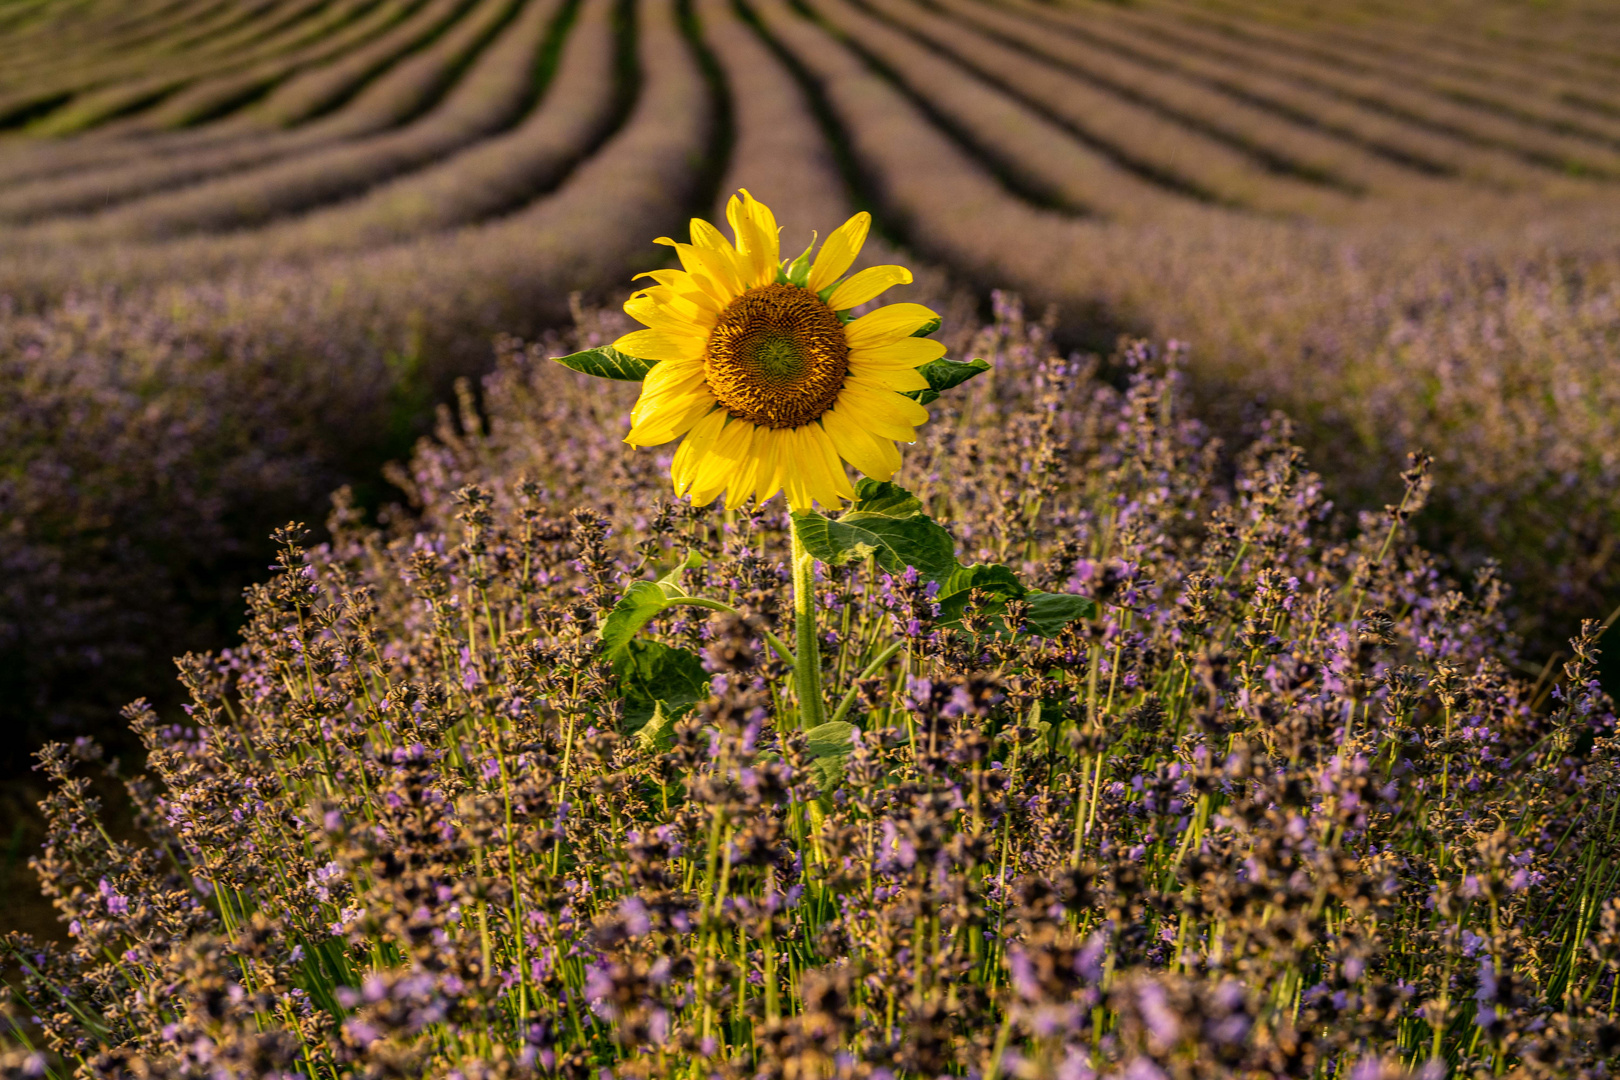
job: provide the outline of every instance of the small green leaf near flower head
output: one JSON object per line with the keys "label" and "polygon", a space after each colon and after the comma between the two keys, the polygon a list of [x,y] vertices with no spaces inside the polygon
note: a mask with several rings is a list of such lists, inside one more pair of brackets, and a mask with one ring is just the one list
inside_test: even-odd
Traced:
{"label": "small green leaf near flower head", "polygon": [[853,511],[884,514],[893,517],[911,517],[923,512],[923,504],[919,498],[893,482],[863,478],[856,484]]}
{"label": "small green leaf near flower head", "polygon": [[930,362],[916,369],[928,380],[930,387],[925,390],[907,391],[906,395],[925,405],[937,400],[942,393],[963,383],[975,376],[991,369],[991,365],[980,357],[965,363],[942,358]]}
{"label": "small green leaf near flower head", "polygon": [[641,381],[658,362],[634,357],[608,346],[603,346],[552,359],[564,366],[588,375],[621,381]]}
{"label": "small green leaf near flower head", "polygon": [[884,570],[896,574],[911,566],[929,580],[940,580],[956,566],[953,537],[923,512],[922,501],[896,484],[865,478],[857,485],[855,506],[834,520],[816,512],[802,511],[793,513],[793,525],[803,545],[814,557],[830,565],[843,565],[873,556]]}
{"label": "small green leaf near flower head", "polygon": [[801,255],[794,259],[787,267],[782,278],[788,283],[802,287],[807,287],[811,264],[810,253],[815,243],[815,235],[813,234],[811,243]]}
{"label": "small green leaf near flower head", "polygon": [[942,325],[942,320],[939,316],[935,316],[934,318],[911,334],[912,337],[928,337],[938,330]]}

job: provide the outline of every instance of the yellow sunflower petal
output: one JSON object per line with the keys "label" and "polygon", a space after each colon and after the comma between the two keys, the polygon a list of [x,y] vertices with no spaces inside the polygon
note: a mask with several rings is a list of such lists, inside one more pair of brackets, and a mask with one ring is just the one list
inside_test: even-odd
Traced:
{"label": "yellow sunflower petal", "polygon": [[681,360],[702,360],[705,342],[705,337],[692,335],[676,335],[663,330],[649,330],[630,332],[616,340],[612,347],[630,356],[652,361]]}
{"label": "yellow sunflower petal", "polygon": [[690,496],[695,505],[708,505],[725,489],[741,462],[752,433],[753,425],[733,419],[726,423],[699,457],[694,472]]}
{"label": "yellow sunflower petal", "polygon": [[701,287],[723,305],[727,304],[743,291],[737,275],[734,256],[699,247],[691,244],[682,244],[667,238],[659,238],[656,242],[674,248],[683,267]]}
{"label": "yellow sunflower petal", "polygon": [[678,449],[671,462],[671,476],[677,498],[686,495],[694,484],[700,466],[725,424],[727,417],[726,411],[717,409],[707,414],[694,425]]}
{"label": "yellow sunflower petal", "polygon": [[[711,325],[721,308],[715,300],[694,283],[688,287],[678,288],[662,285],[654,285],[633,294],[632,299],[644,297],[696,322],[705,321]],[[690,281],[691,276],[683,274]]]}
{"label": "yellow sunflower petal", "polygon": [[806,452],[798,433],[801,429],[790,429],[784,433],[782,486],[789,505],[794,511],[806,511],[812,509],[815,495],[805,464]]}
{"label": "yellow sunflower petal", "polygon": [[774,216],[743,189],[728,201],[727,218],[736,238],[745,285],[750,288],[766,285],[775,280],[779,257]]}
{"label": "yellow sunflower petal", "polygon": [[668,377],[653,386],[644,381],[643,390],[631,410],[631,422],[634,426],[672,408],[683,406],[696,396],[713,403],[714,398],[704,379],[702,366],[675,362],[665,362],[656,367],[653,373],[664,372]]}
{"label": "yellow sunflower petal", "polygon": [[640,401],[654,401],[668,396],[684,394],[704,382],[705,370],[702,362],[687,360],[675,360],[659,363],[644,377]]}
{"label": "yellow sunflower petal", "polygon": [[848,360],[852,370],[866,366],[915,368],[944,356],[947,350],[943,342],[929,338],[906,337],[887,345],[851,350]]}
{"label": "yellow sunflower petal", "polygon": [[871,215],[863,211],[855,215],[830,235],[813,262],[808,281],[809,290],[818,293],[838,280],[854,262],[864,244],[870,227]]}
{"label": "yellow sunflower petal", "polygon": [[840,507],[842,499],[853,499],[854,492],[830,436],[820,425],[812,423],[796,429],[803,455],[801,466],[807,470],[816,500],[829,509]]}
{"label": "yellow sunflower petal", "polygon": [[835,409],[843,414],[845,418],[865,429],[883,437],[906,443],[914,442],[916,438],[915,428],[928,420],[927,410],[913,400],[893,392],[873,390],[861,385],[847,384],[841,391]]}
{"label": "yellow sunflower petal", "polygon": [[873,299],[892,286],[900,284],[910,284],[913,280],[913,274],[904,267],[896,265],[883,265],[866,268],[843,282],[828,296],[827,305],[837,311],[841,311],[856,307]]}
{"label": "yellow sunflower petal", "polygon": [[[900,464],[899,455],[892,441],[871,434],[846,418],[839,409],[833,408],[820,419],[838,454],[865,475],[880,480],[889,480]],[[885,445],[893,455],[883,452]]]}
{"label": "yellow sunflower petal", "polygon": [[911,303],[900,303],[884,306],[861,317],[845,327],[846,340],[852,350],[873,348],[899,342],[938,317],[936,313],[922,305]]}
{"label": "yellow sunflower petal", "polygon": [[760,458],[760,469],[753,479],[753,497],[761,504],[782,489],[782,473],[787,464],[787,437],[791,432],[762,426],[752,449]]}
{"label": "yellow sunflower petal", "polygon": [[653,330],[662,330],[678,337],[698,336],[700,332],[705,336],[716,320],[716,316],[702,311],[690,304],[683,304],[674,297],[667,297],[662,301],[647,291],[629,298],[624,305],[624,312]]}
{"label": "yellow sunflower petal", "polygon": [[635,446],[655,446],[670,442],[689,432],[693,426],[713,409],[714,403],[712,397],[707,395],[692,395],[654,413],[633,426],[624,441]]}
{"label": "yellow sunflower petal", "polygon": [[739,249],[732,244],[716,226],[705,220],[693,217],[690,221],[690,229],[693,245],[701,249],[717,252],[734,258]]}
{"label": "yellow sunflower petal", "polygon": [[746,437],[742,445],[739,459],[727,478],[725,492],[728,507],[739,507],[754,493],[761,464],[760,444],[764,441],[760,436],[769,431],[743,421],[740,425],[746,430]]}
{"label": "yellow sunflower petal", "polygon": [[929,389],[930,384],[924,376],[913,368],[866,368],[858,374],[852,369],[847,379],[846,385],[852,384],[865,385],[876,389],[900,392],[905,392]]}

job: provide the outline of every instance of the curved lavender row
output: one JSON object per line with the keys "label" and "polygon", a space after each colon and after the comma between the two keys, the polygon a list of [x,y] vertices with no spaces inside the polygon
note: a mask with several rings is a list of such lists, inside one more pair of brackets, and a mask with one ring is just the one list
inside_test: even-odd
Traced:
{"label": "curved lavender row", "polygon": [[[1444,102],[1464,104],[1485,113],[1497,113],[1529,128],[1613,146],[1620,141],[1620,123],[1560,100],[1558,87],[1547,84],[1540,64],[1493,65],[1480,70],[1471,57],[1447,74],[1445,50],[1432,47],[1415,49],[1386,29],[1362,29],[1288,21],[1268,28],[1279,46],[1316,58],[1330,66],[1342,67],[1416,89]],[[1594,98],[1614,104],[1618,99],[1600,83],[1589,87]],[[1512,99],[1501,96],[1507,85],[1514,87]]]}
{"label": "curved lavender row", "polygon": [[[336,85],[340,94],[356,93],[338,111],[287,132],[266,133],[262,126],[238,114],[191,131],[148,133],[139,138],[121,135],[122,125],[118,120],[72,139],[38,142],[12,141],[17,150],[0,163],[0,183],[24,182],[92,169],[120,169],[149,159],[154,154],[188,155],[225,149],[238,154],[287,152],[340,138],[368,134],[401,121],[414,100],[408,94],[392,94],[390,86],[403,82],[398,66],[365,83],[366,71],[355,72],[345,60],[346,54],[364,50],[367,42],[387,33],[432,2],[428,0],[384,0],[364,17],[333,37],[331,62],[288,80],[279,90],[294,89],[310,78],[321,85],[323,94],[332,92],[334,71],[344,77]],[[439,10],[452,6],[444,0]]]}
{"label": "curved lavender row", "polygon": [[289,128],[305,123],[344,103],[358,104],[365,91],[381,83],[388,75],[399,77],[401,90],[411,84],[397,73],[418,68],[426,76],[421,81],[431,84],[442,76],[429,73],[434,65],[425,57],[442,50],[434,40],[475,5],[467,0],[457,3],[441,2],[425,4],[408,18],[323,67],[304,74],[275,89],[244,121]]}
{"label": "curved lavender row", "polygon": [[121,133],[148,132],[190,127],[216,119],[238,108],[241,103],[261,98],[300,72],[343,54],[368,35],[357,28],[367,25],[363,16],[380,5],[373,0],[352,1],[348,4],[325,4],[315,16],[299,22],[294,47],[279,49],[255,63],[244,63],[236,70],[201,79],[117,127]]}
{"label": "curved lavender row", "polygon": [[[583,0],[561,46],[561,57],[539,104],[523,121],[504,134],[481,141],[442,162],[368,191],[363,198],[263,230],[235,245],[241,257],[255,249],[273,258],[300,258],[322,251],[370,246],[479,221],[520,208],[526,202],[551,190],[608,135],[616,115],[615,41],[611,0]],[[525,34],[539,43],[541,29],[555,18],[562,3],[551,0],[524,14]]]}
{"label": "curved lavender row", "polygon": [[[397,69],[394,86],[416,88],[417,92],[391,95],[391,111],[406,116],[467,65],[446,96],[411,126],[367,139],[348,140],[332,131],[239,138],[217,149],[147,155],[145,161],[92,170],[67,182],[54,178],[0,192],[0,220],[36,225],[55,217],[100,212],[86,221],[43,225],[61,240],[80,243],[119,239],[156,239],[193,230],[252,224],[281,207],[295,211],[309,204],[302,199],[332,198],[354,186],[454,151],[458,146],[499,130],[515,119],[531,95],[533,62],[543,36],[532,25],[507,25],[518,0],[487,0],[433,45]],[[307,190],[311,177],[318,178],[313,191]]]}
{"label": "curved lavender row", "polygon": [[[504,134],[482,141],[440,163],[379,186],[359,198],[248,232],[119,247],[119,256],[74,266],[59,253],[42,255],[25,277],[8,283],[13,290],[39,301],[67,290],[116,284],[136,288],[155,282],[196,281],[265,264],[308,263],[330,255],[392,244],[509,212],[557,184],[607,133],[616,116],[615,45],[609,0],[587,0],[563,41],[561,60],[548,85],[568,91],[546,94],[526,119]],[[534,0],[488,57],[488,68],[501,66],[494,51],[527,52],[527,58],[510,57],[526,74],[563,0]]]}
{"label": "curved lavender row", "polygon": [[[30,126],[33,132],[53,136],[76,134],[145,108],[185,88],[198,79],[230,71],[240,63],[301,41],[303,29],[296,22],[291,27],[279,26],[279,37],[257,23],[277,20],[281,3],[265,2],[250,10],[253,15],[201,47],[179,43],[173,59],[154,55],[132,63],[126,72],[81,89],[64,105],[52,111]],[[304,0],[292,5],[297,15],[320,10],[321,5]]]}
{"label": "curved lavender row", "polygon": [[[1265,47],[1261,69],[1275,71],[1303,84],[1386,113],[1410,125],[1479,146],[1503,151],[1544,169],[1559,170],[1580,167],[1608,181],[1620,177],[1620,151],[1534,127],[1510,117],[1493,114],[1417,89],[1407,89],[1404,83],[1324,65],[1317,61],[1294,55],[1285,48]],[[1085,19],[1090,15],[1071,11],[1063,17]]]}
{"label": "curved lavender row", "polygon": [[155,185],[158,190],[83,221],[44,226],[52,240],[77,244],[125,240],[158,240],[200,231],[220,231],[255,226],[345,197],[444,156],[512,124],[530,97],[537,38],[517,39],[515,47],[485,52],[486,40],[510,15],[518,0],[486,0],[477,12],[469,15],[433,49],[431,72],[424,70],[420,84],[424,91],[440,82],[462,62],[472,60],[472,68],[431,111],[410,126],[366,139],[340,142],[312,153],[170,191],[163,190],[193,173],[183,158],[168,176],[160,166],[138,177]]}
{"label": "curved lavender row", "polygon": [[[933,7],[1026,56],[1035,56],[1065,70],[1242,149],[1268,167],[1331,185],[1367,192],[1412,185],[1413,173],[1371,152],[1211,90],[1178,74],[1068,36],[1053,34],[1050,29],[1004,8],[957,0],[938,0]],[[917,9],[914,0],[901,5],[883,4],[884,9]]]}
{"label": "curved lavender row", "polygon": [[[567,318],[570,288],[618,286],[659,255],[646,237],[676,232],[699,195],[694,164],[709,151],[713,110],[708,89],[668,5],[646,3],[639,21],[641,93],[625,126],[551,196],[513,217],[455,233],[299,268],[260,266],[233,278],[66,301],[35,317],[0,308],[0,367],[18,400],[0,419],[0,454],[18,467],[0,482],[0,499],[24,524],[0,537],[0,563],[13,568],[0,595],[0,665],[26,672],[31,696],[0,703],[9,724],[89,726],[120,697],[140,691],[129,682],[179,648],[199,646],[226,629],[207,622],[229,598],[175,596],[185,582],[234,582],[263,559],[233,523],[296,510],[362,462],[405,450],[420,403],[447,391],[451,378],[487,367],[491,328],[505,326],[533,333]],[[120,521],[116,544],[86,522]],[[143,440],[163,443],[157,454],[134,451]]]}
{"label": "curved lavender row", "polygon": [[[1155,170],[1101,140],[1088,141],[966,70],[902,33],[844,3],[815,5],[814,9],[847,40],[900,77],[905,95],[955,126],[995,162],[1001,175],[1012,177],[1036,197],[1069,213],[1131,219],[1150,218],[1184,209],[1197,185],[1167,169]],[[1106,128],[1108,108],[1119,103],[1104,102],[1101,116],[1090,117]],[[1154,121],[1126,106],[1132,121]]]}
{"label": "curved lavender row", "polygon": [[705,36],[726,76],[732,103],[735,138],[730,161],[711,220],[724,221],[726,201],[741,187],[775,210],[781,230],[781,248],[797,256],[817,230],[824,236],[854,212],[831,145],[812,113],[803,91],[780,60],[740,18],[730,0],[702,0],[697,8]]}
{"label": "curved lavender row", "polygon": [[[873,73],[828,32],[806,20],[778,0],[756,0],[749,5],[765,28],[817,82],[841,122],[853,153],[888,217],[902,226],[911,243],[925,255],[982,280],[998,277],[1042,305],[1060,298],[1056,280],[1045,275],[1076,245],[1078,225],[1073,217],[1034,208],[1008,195],[991,175],[930,124],[920,111],[882,78]],[[1007,124],[1002,134],[1017,138],[1021,129]]]}
{"label": "curved lavender row", "polygon": [[[62,95],[104,90],[110,83],[147,74],[154,62],[160,63],[212,29],[223,33],[244,19],[244,8],[217,0],[203,5],[201,10],[185,12],[171,25],[163,25],[146,40],[138,40],[126,48],[99,50],[88,43],[85,49],[65,48],[59,56],[56,48],[42,49],[39,42],[19,55],[7,71],[12,76],[0,84],[0,116],[13,124],[35,109],[58,103]],[[271,6],[263,3],[245,10],[248,17],[262,13]]]}
{"label": "curved lavender row", "polygon": [[[905,74],[911,94],[926,100],[942,96],[931,90],[947,72],[956,71],[955,85],[971,84],[960,73],[978,73],[1030,111],[1040,110],[1061,134],[1043,143],[1090,142],[1111,158],[1109,172],[1132,170],[1180,195],[1192,195],[1235,208],[1315,216],[1340,210],[1346,201],[1343,194],[1266,170],[1257,160],[1195,129],[1170,121],[1149,109],[1028,58],[972,30],[907,3],[863,5],[885,18],[873,18],[845,0],[824,0],[816,6],[869,51]],[[1047,187],[1072,171],[1027,150],[1006,159],[1028,173],[1040,172]],[[1096,184],[1104,192],[1121,185],[1117,179]],[[1131,216],[1138,219],[1153,213],[1152,207],[1140,207]]]}
{"label": "curved lavender row", "polygon": [[1013,0],[1007,6],[1023,17],[1059,34],[1073,35],[1095,47],[1137,57],[1142,62],[1186,74],[1223,93],[1245,100],[1303,123],[1316,123],[1327,133],[1356,140],[1396,161],[1436,175],[1456,176],[1484,186],[1534,191],[1558,184],[1558,178],[1508,154],[1426,130],[1273,68],[1270,55],[1199,25],[1162,18],[1144,18],[1132,12],[1094,17],[1089,8],[1084,18],[1044,5]]}
{"label": "curved lavender row", "polygon": [[38,71],[46,62],[39,55],[41,40],[50,40],[56,47],[84,51],[92,56],[134,49],[162,39],[178,24],[192,27],[200,16],[210,10],[223,8],[226,0],[159,0],[144,5],[139,3],[120,5],[120,12],[93,21],[78,19],[58,5],[56,18],[42,18],[36,26],[7,25],[0,55],[6,62],[0,85],[9,86]]}

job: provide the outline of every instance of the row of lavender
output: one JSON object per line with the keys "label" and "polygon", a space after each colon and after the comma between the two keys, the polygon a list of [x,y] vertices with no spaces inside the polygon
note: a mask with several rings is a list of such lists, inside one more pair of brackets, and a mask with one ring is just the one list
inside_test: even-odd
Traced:
{"label": "row of lavender", "polygon": [[[1411,539],[1409,524],[1431,490],[1427,460],[1411,461],[1389,509],[1346,531],[1278,416],[1233,467],[1185,407],[1181,355],[1135,346],[1113,360],[1127,382],[1114,389],[1003,301],[994,324],[953,343],[996,364],[954,407],[942,400],[900,477],[954,533],[960,558],[1006,561],[1037,587],[1096,595],[1103,611],[1048,638],[1015,633],[1021,614],[970,603],[948,620],[918,577],[856,565],[819,576],[825,683],[854,703],[843,721],[801,731],[788,672],[764,641],[788,634],[785,516],[776,508],[698,509],[666,502],[668,457],[617,442],[628,394],[604,393],[544,359],[565,343],[506,348],[497,372],[398,476],[417,508],[374,530],[339,497],[329,545],[311,547],[289,526],[238,648],[182,662],[193,723],[179,727],[132,706],[151,775],[129,780],[141,838],[112,839],[89,787],[99,752],[88,741],[48,750],[51,833],[36,868],[69,924],[63,945],[9,939],[25,991],[8,1069],[101,1077],[1059,1077],[1603,1077],[1620,1051],[1620,918],[1612,837],[1620,793],[1614,707],[1593,682],[1596,624],[1585,627],[1562,671],[1534,683],[1507,671],[1502,584],[1490,573],[1456,584]],[[630,583],[671,569],[741,614],[672,608],[649,632],[703,655],[706,681],[689,710],[638,712],[597,641],[596,627]]]}

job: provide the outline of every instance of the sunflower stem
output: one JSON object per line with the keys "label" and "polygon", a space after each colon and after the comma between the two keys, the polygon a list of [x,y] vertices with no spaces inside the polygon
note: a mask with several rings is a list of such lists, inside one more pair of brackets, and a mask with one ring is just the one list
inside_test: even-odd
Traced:
{"label": "sunflower stem", "polygon": [[814,557],[804,548],[796,528],[790,529],[792,544],[792,571],[796,632],[796,663],[794,667],[795,684],[798,696],[801,728],[807,731],[825,722],[825,706],[822,693],[820,648],[817,630],[814,578]]}

